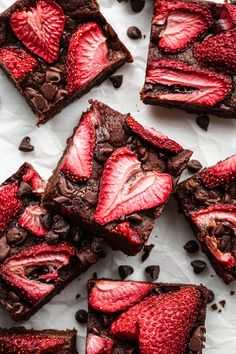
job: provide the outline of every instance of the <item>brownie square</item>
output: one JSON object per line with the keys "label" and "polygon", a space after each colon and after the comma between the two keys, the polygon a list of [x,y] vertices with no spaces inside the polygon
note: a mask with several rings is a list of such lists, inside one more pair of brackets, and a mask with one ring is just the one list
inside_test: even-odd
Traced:
{"label": "brownie square", "polygon": [[87,345],[86,354],[92,353],[92,348],[98,347],[101,353],[103,352],[117,354],[123,354],[130,353],[135,354],[150,353],[161,354],[166,353],[201,354],[204,346],[205,336],[205,328],[206,308],[208,295],[208,291],[205,287],[201,286],[181,284],[171,284],[127,281],[115,281],[107,279],[89,280],[88,287],[88,307],[89,311],[87,335]]}
{"label": "brownie square", "polygon": [[236,175],[236,154],[221,162],[214,166],[207,168],[178,185],[175,196],[182,211],[189,222],[203,250],[207,255],[216,272],[227,284],[235,280],[236,276],[236,183],[235,179]]}
{"label": "brownie square", "polygon": [[51,214],[39,206],[45,184],[31,165],[25,163],[18,171],[0,186],[0,229],[1,233],[0,240],[0,303],[15,321],[26,320],[61,290],[73,279],[98,260],[102,252],[100,239],[82,238],[82,230],[77,227],[70,226],[66,219],[58,214]]}
{"label": "brownie square", "polygon": [[91,233],[102,235],[114,250],[120,250],[129,255],[136,255],[142,248],[154,226],[156,220],[160,215],[190,157],[192,152],[184,149],[174,141],[152,128],[146,128],[136,121],[128,114],[122,114],[97,101],[91,101],[92,105],[87,112],[83,114],[79,125],[75,128],[74,135],[68,139],[66,148],[62,157],[48,182],[43,198],[43,204],[45,208],[64,215],[73,222],[83,226]]}
{"label": "brownie square", "polygon": [[71,330],[27,330],[23,327],[14,327],[16,328],[6,329],[0,328],[0,354],[28,354],[43,353],[66,354],[77,354],[76,344],[76,340],[77,332],[75,329]]}
{"label": "brownie square", "polygon": [[105,80],[118,68],[126,62],[132,62],[132,56],[120,40],[113,29],[100,12],[96,0],[48,0],[41,0],[37,1],[31,0],[17,0],[13,5],[0,15],[0,64],[15,86],[24,97],[38,118],[38,124],[45,123],[70,102],[88,92],[93,86],[101,84]]}
{"label": "brownie square", "polygon": [[141,97],[144,103],[163,106],[170,108],[179,108],[191,113],[207,113],[226,118],[236,118],[235,98],[236,94],[235,83],[235,56],[234,52],[236,29],[236,7],[231,4],[219,4],[207,1],[171,0],[157,0],[154,4],[154,12],[152,20],[150,44],[147,65],[145,83],[141,93]]}

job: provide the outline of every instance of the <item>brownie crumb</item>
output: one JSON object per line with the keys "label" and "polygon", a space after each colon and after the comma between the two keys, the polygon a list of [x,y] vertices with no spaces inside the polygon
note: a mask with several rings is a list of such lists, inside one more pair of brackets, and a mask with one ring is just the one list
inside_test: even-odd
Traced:
{"label": "brownie crumb", "polygon": [[118,269],[121,279],[123,280],[125,279],[134,272],[134,271],[133,267],[126,265],[121,265],[121,267],[120,265]]}
{"label": "brownie crumb", "polygon": [[231,291],[230,294],[232,297],[235,293],[235,291]]}
{"label": "brownie crumb", "polygon": [[212,310],[216,311],[217,309],[218,311],[218,307],[216,303],[212,304],[214,305],[211,305]]}
{"label": "brownie crumb", "polygon": [[145,272],[150,275],[150,276],[153,280],[157,280],[159,276],[160,272],[160,267],[157,265],[151,265],[153,266],[149,266],[145,268]]}
{"label": "brownie crumb", "polygon": [[77,322],[81,323],[85,324],[83,323],[87,323],[88,317],[88,312],[85,310],[81,309],[77,311],[75,315],[75,317],[77,321]]}
{"label": "brownie crumb", "polygon": [[208,128],[210,120],[209,116],[205,114],[204,114],[197,116],[196,121],[199,127],[206,131],[208,130]]}
{"label": "brownie crumb", "polygon": [[81,296],[81,294],[77,293],[79,294],[76,294],[75,298],[76,300],[80,298]]}
{"label": "brownie crumb", "polygon": [[188,253],[193,254],[199,251],[199,247],[198,243],[194,240],[191,240],[189,241],[185,244],[183,248],[188,252]]}
{"label": "brownie crumb", "polygon": [[97,271],[96,273],[95,271],[92,275],[92,279],[96,279],[94,280],[98,279]]}
{"label": "brownie crumb", "polygon": [[193,270],[195,274],[199,274],[203,272],[206,268],[207,267],[207,263],[205,261],[199,260],[195,260],[191,262],[191,264],[193,268]]}
{"label": "brownie crumb", "polygon": [[154,247],[154,244],[149,244],[151,245],[145,245],[143,248],[142,262],[144,262],[149,256],[151,252]]}
{"label": "brownie crumb", "polygon": [[191,160],[190,160],[187,166],[187,170],[191,173],[195,173],[199,172],[202,168],[202,164],[197,160],[193,160],[195,159]]}
{"label": "brownie crumb", "polygon": [[226,301],[225,300],[221,300],[220,302],[219,300],[219,304],[224,308],[226,304]]}
{"label": "brownie crumb", "polygon": [[113,85],[113,87],[118,89],[119,88],[120,88],[123,82],[123,75],[114,75],[109,78],[111,82]]}
{"label": "brownie crumb", "polygon": [[26,152],[30,152],[34,150],[34,146],[30,143],[31,141],[30,137],[27,136],[23,138],[20,144],[18,149],[21,151]]}
{"label": "brownie crumb", "polygon": [[142,34],[139,28],[135,26],[132,26],[128,28],[127,33],[127,34],[130,39],[134,39],[135,40],[140,39],[142,38]]}
{"label": "brownie crumb", "polygon": [[215,295],[213,291],[209,289],[208,290],[208,299],[207,303],[209,304],[213,302],[215,298]]}
{"label": "brownie crumb", "polygon": [[223,311],[220,309],[219,308],[218,313],[221,313]]}
{"label": "brownie crumb", "polygon": [[131,8],[133,11],[137,13],[142,11],[145,5],[145,0],[130,0]]}

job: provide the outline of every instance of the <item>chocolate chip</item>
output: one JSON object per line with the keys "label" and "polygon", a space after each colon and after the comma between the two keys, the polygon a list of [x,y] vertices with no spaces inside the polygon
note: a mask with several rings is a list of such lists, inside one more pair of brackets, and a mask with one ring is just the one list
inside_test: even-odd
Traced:
{"label": "chocolate chip", "polygon": [[195,173],[199,172],[202,168],[202,167],[201,163],[197,160],[190,160],[187,166],[188,171],[191,173]]}
{"label": "chocolate chip", "polygon": [[154,247],[154,244],[149,244],[151,245],[145,245],[143,248],[142,262],[144,262],[149,256],[151,252]]}
{"label": "chocolate chip", "polygon": [[185,244],[183,248],[188,252],[188,253],[193,254],[199,251],[199,247],[198,243],[194,240],[191,240],[189,241]]}
{"label": "chocolate chip", "polygon": [[120,265],[118,269],[121,279],[123,280],[127,278],[128,276],[132,274],[134,270],[133,267],[126,265],[121,265],[121,267]]}
{"label": "chocolate chip", "polygon": [[189,345],[189,349],[194,352],[199,352],[201,351],[203,346],[203,342],[205,339],[204,332],[205,334],[205,328],[202,326],[200,326],[195,329],[191,338],[190,337]]}
{"label": "chocolate chip", "polygon": [[69,225],[64,218],[60,215],[54,215],[53,220],[52,229],[54,232],[54,233],[58,234],[62,237],[66,237],[70,229],[70,227]]}
{"label": "chocolate chip", "polygon": [[19,245],[24,242],[27,236],[27,232],[24,230],[16,227],[12,227],[14,228],[9,229],[6,236],[7,243],[11,245],[12,244]]}
{"label": "chocolate chip", "polygon": [[31,141],[30,137],[27,136],[23,138],[20,144],[18,149],[21,151],[26,152],[30,152],[34,150],[34,146],[29,142]]}
{"label": "chocolate chip", "polygon": [[54,96],[55,98],[56,92],[55,86],[51,85],[53,84],[48,83],[44,83],[42,87],[41,86],[41,91],[44,97],[48,100],[53,100]]}
{"label": "chocolate chip", "polygon": [[25,312],[25,308],[24,305],[18,302],[17,302],[13,304],[11,312],[12,312],[17,315],[20,315],[24,313]]}
{"label": "chocolate chip", "polygon": [[26,95],[30,97],[29,98],[33,99],[36,95],[37,93],[37,91],[30,87],[26,87],[24,92],[25,92]]}
{"label": "chocolate chip", "polygon": [[203,272],[206,268],[207,267],[207,263],[205,261],[199,260],[195,260],[191,262],[191,264],[193,268],[193,270],[195,274],[199,274]]}
{"label": "chocolate chip", "polygon": [[230,293],[230,294],[232,297],[235,293],[236,292],[231,290]]}
{"label": "chocolate chip", "polygon": [[32,193],[32,189],[30,185],[29,184],[25,182],[21,182],[17,192],[17,196],[18,198],[22,198],[31,194]]}
{"label": "chocolate chip", "polygon": [[208,130],[208,128],[210,120],[209,116],[205,114],[201,114],[203,115],[199,115],[196,119],[196,121],[199,127],[206,131]]}
{"label": "chocolate chip", "polygon": [[143,219],[142,219],[141,215],[140,215],[136,213],[130,215],[129,216],[128,214],[127,219],[135,222],[138,223],[142,222]]}
{"label": "chocolate chip", "polygon": [[92,279],[95,279],[95,281],[98,277],[97,272],[94,272],[92,275]]}
{"label": "chocolate chip", "polygon": [[40,221],[44,227],[48,230],[52,227],[52,216],[48,213],[40,215]]}
{"label": "chocolate chip", "polygon": [[76,300],[80,298],[81,296],[82,295],[78,293],[78,295],[77,293],[75,298]]}
{"label": "chocolate chip", "polygon": [[213,302],[215,298],[215,295],[213,291],[209,289],[208,290],[208,298],[207,303],[209,304]]}
{"label": "chocolate chip", "polygon": [[151,265],[153,266],[149,266],[145,268],[145,272],[150,275],[150,277],[154,280],[158,279],[160,271],[160,267],[157,265]]}
{"label": "chocolate chip", "polygon": [[142,38],[142,34],[139,28],[135,26],[132,26],[128,28],[127,33],[127,34],[130,39],[134,39],[134,40]]}
{"label": "chocolate chip", "polygon": [[112,83],[114,87],[114,88],[118,88],[121,87],[121,86],[123,82],[123,75],[114,75],[109,78]]}
{"label": "chocolate chip", "polygon": [[145,0],[130,0],[131,7],[133,11],[137,13],[142,11],[145,5]]}
{"label": "chocolate chip", "polygon": [[77,322],[81,323],[85,324],[83,323],[87,323],[88,317],[88,312],[82,309],[81,309],[77,311],[75,315],[75,317],[77,321]]}
{"label": "chocolate chip", "polygon": [[214,305],[211,305],[212,310],[216,311],[217,309],[218,311],[218,307],[217,304],[212,304]]}
{"label": "chocolate chip", "polygon": [[100,253],[102,250],[102,243],[100,239],[95,239],[92,241],[91,248],[94,253]]}
{"label": "chocolate chip", "polygon": [[219,304],[224,308],[226,304],[226,301],[225,300],[221,300],[220,302],[219,300]]}
{"label": "chocolate chip", "polygon": [[88,190],[88,192],[87,190],[83,196],[83,198],[88,204],[92,205],[95,205],[97,202],[97,193]]}
{"label": "chocolate chip", "polygon": [[56,244],[59,240],[59,235],[55,233],[52,231],[50,231],[47,235],[46,233],[45,240],[48,244]]}
{"label": "chocolate chip", "polygon": [[0,238],[0,263],[2,262],[9,256],[11,249],[9,245],[7,245],[6,240],[6,239],[4,236],[1,240]]}
{"label": "chocolate chip", "polygon": [[34,97],[34,103],[36,107],[37,110],[41,112],[44,112],[47,108],[48,107],[46,99],[42,96],[43,95],[38,94]]}
{"label": "chocolate chip", "polygon": [[59,82],[61,79],[61,74],[60,76],[61,70],[57,68],[52,68],[50,69],[46,72],[46,80],[47,84],[49,82]]}

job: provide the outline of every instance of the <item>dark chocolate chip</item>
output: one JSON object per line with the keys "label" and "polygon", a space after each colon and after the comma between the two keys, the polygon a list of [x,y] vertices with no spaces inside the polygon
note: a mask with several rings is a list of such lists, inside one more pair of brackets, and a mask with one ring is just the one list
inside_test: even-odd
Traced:
{"label": "dark chocolate chip", "polygon": [[47,235],[46,233],[45,240],[48,244],[56,244],[59,240],[59,235],[55,233],[52,231],[50,231]]}
{"label": "dark chocolate chip", "polygon": [[36,109],[40,112],[44,112],[47,108],[48,107],[46,99],[42,96],[43,95],[38,94],[34,97],[34,103],[36,107]]}
{"label": "dark chocolate chip", "polygon": [[87,190],[83,196],[83,198],[88,204],[92,205],[95,205],[97,202],[97,193],[88,190],[88,192]]}
{"label": "dark chocolate chip", "polygon": [[112,83],[114,87],[114,88],[118,88],[121,87],[121,86],[123,82],[123,75],[114,75],[109,78]]}
{"label": "dark chocolate chip", "polygon": [[53,100],[54,96],[55,98],[56,92],[55,86],[49,83],[44,83],[42,87],[41,86],[41,91],[44,97],[48,100]]}
{"label": "dark chocolate chip", "polygon": [[199,274],[203,272],[206,268],[207,267],[207,263],[205,261],[201,260],[195,260],[191,262],[191,264],[193,268],[193,270],[195,274]]}
{"label": "dark chocolate chip", "polygon": [[190,160],[187,166],[188,171],[191,173],[195,173],[199,172],[202,168],[202,167],[201,163],[197,160]]}
{"label": "dark chocolate chip", "polygon": [[201,114],[203,115],[199,115],[196,119],[196,121],[199,127],[206,131],[208,130],[208,128],[210,120],[209,116],[205,114]]}
{"label": "dark chocolate chip", "polygon": [[214,305],[211,305],[212,310],[216,311],[217,309],[218,311],[218,307],[216,303],[212,304]]}
{"label": "dark chocolate chip", "polygon": [[77,321],[77,322],[82,323],[82,324],[87,323],[88,317],[88,312],[82,309],[81,309],[77,311],[75,315],[75,317]]}
{"label": "dark chocolate chip", "polygon": [[52,229],[54,233],[58,234],[62,237],[66,237],[70,229],[70,227],[69,225],[64,218],[60,215],[54,215],[53,220]]}
{"label": "dark chocolate chip", "polygon": [[30,137],[27,136],[23,138],[20,144],[18,149],[21,151],[26,152],[30,152],[34,150],[34,146],[29,142],[31,141]]}
{"label": "dark chocolate chip", "polygon": [[133,11],[137,13],[142,11],[145,5],[145,0],[130,0],[131,7]]}
{"label": "dark chocolate chip", "polygon": [[154,244],[149,244],[151,245],[145,245],[143,248],[142,262],[144,262],[149,256],[151,252],[154,247]]}
{"label": "dark chocolate chip", "polygon": [[102,250],[102,243],[100,239],[95,239],[92,241],[91,248],[94,253],[100,253]]}
{"label": "dark chocolate chip", "polygon": [[33,88],[29,87],[26,87],[24,92],[25,92],[26,95],[30,97],[29,98],[33,99],[36,95],[37,94],[37,90],[36,92]]}
{"label": "dark chocolate chip", "polygon": [[236,292],[231,290],[230,293],[230,294],[232,297],[235,293]]}
{"label": "dark chocolate chip", "polygon": [[153,266],[149,266],[145,268],[145,272],[150,275],[150,277],[154,280],[158,279],[160,272],[160,267],[157,265],[151,265]]}
{"label": "dark chocolate chip", "polygon": [[194,352],[199,352],[202,350],[203,346],[203,342],[205,339],[205,335],[204,337],[205,332],[205,328],[203,326],[199,326],[194,330],[193,334],[190,339],[189,344],[189,349]]}
{"label": "dark chocolate chip", "polygon": [[23,304],[18,302],[17,302],[13,304],[11,312],[12,312],[17,315],[21,315],[25,312],[25,308]]}
{"label": "dark chocolate chip", "polygon": [[44,227],[48,230],[51,228],[52,224],[52,216],[48,213],[40,215],[40,221]]}
{"label": "dark chocolate chip", "polygon": [[57,68],[50,68],[46,73],[46,81],[47,83],[52,82],[59,82],[61,79],[61,74],[60,76],[61,70]]}
{"label": "dark chocolate chip", "polygon": [[24,198],[26,196],[30,195],[32,193],[32,189],[30,185],[29,184],[25,182],[21,182],[17,192],[17,197],[20,198]]}
{"label": "dark chocolate chip", "polygon": [[4,261],[9,255],[11,250],[10,246],[6,243],[6,239],[4,236],[1,240],[0,238],[0,263]]}
{"label": "dark chocolate chip", "polygon": [[193,254],[199,251],[199,247],[198,243],[194,240],[191,240],[187,242],[184,246],[184,248],[188,253]]}
{"label": "dark chocolate chip", "polygon": [[94,272],[92,275],[92,279],[95,279],[95,281],[98,277],[97,272]]}
{"label": "dark chocolate chip", "polygon": [[24,230],[16,227],[12,227],[14,228],[9,229],[6,236],[7,243],[11,245],[12,244],[19,245],[24,242],[27,236],[27,232]]}
{"label": "dark chocolate chip", "polygon": [[128,216],[127,215],[127,219],[128,219],[137,223],[138,223],[142,222],[142,218],[141,215],[140,215],[136,213],[135,213],[133,214],[132,214]]}
{"label": "dark chocolate chip", "polygon": [[215,295],[213,291],[209,289],[208,290],[208,298],[207,303],[209,304],[213,302],[215,298]]}
{"label": "dark chocolate chip", "polygon": [[78,293],[78,295],[77,293],[75,298],[76,300],[80,298],[81,296],[82,295]]}
{"label": "dark chocolate chip", "polygon": [[142,34],[139,28],[135,26],[132,26],[128,28],[127,33],[128,37],[131,39],[137,40],[138,39],[142,38]]}
{"label": "dark chocolate chip", "polygon": [[220,302],[219,300],[219,304],[224,308],[226,304],[226,301],[225,300],[221,300]]}
{"label": "dark chocolate chip", "polygon": [[134,270],[133,267],[126,265],[121,265],[118,270],[121,278],[123,280],[127,278],[128,276],[132,274]]}

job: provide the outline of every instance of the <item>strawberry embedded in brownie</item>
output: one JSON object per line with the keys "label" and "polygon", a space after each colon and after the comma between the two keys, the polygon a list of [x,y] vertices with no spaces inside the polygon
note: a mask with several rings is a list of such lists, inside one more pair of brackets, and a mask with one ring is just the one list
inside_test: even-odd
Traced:
{"label": "strawberry embedded in brownie", "polygon": [[236,244],[235,240],[236,230],[236,199],[235,195],[236,185],[236,154],[226,159],[211,167],[205,169],[177,186],[177,191],[175,195],[181,209],[189,222],[202,246],[202,250],[207,254],[218,275],[227,283],[232,282],[236,277]]}
{"label": "strawberry embedded in brownie", "polygon": [[236,95],[234,84],[236,64],[235,60],[236,44],[236,7],[232,4],[219,4],[202,0],[155,0],[147,65],[145,83],[141,93],[141,97],[144,103],[149,104],[160,105],[171,108],[178,108],[193,113],[208,113],[227,118],[236,118],[235,94]]}
{"label": "strawberry embedded in brownie", "polygon": [[168,137],[152,128],[146,128],[129,115],[122,114],[95,100],[88,111],[82,115],[82,118],[72,137],[68,139],[67,146],[63,155],[47,185],[43,198],[43,207],[63,215],[75,223],[83,225],[90,233],[103,235],[109,245],[116,250],[120,250],[129,255],[135,255],[141,250],[153,228],[156,220],[162,212],[182,172],[185,168],[192,153]]}
{"label": "strawberry embedded in brownie", "polygon": [[0,64],[19,91],[25,98],[31,108],[38,117],[38,125],[46,122],[73,100],[80,97],[94,86],[100,84],[111,75],[123,64],[132,61],[132,56],[120,40],[113,29],[100,12],[96,0],[73,0],[69,1],[61,0],[56,1],[52,0],[18,0],[0,15]]}
{"label": "strawberry embedded in brownie", "polygon": [[107,279],[89,280],[88,287],[88,306],[89,312],[87,334],[87,341],[86,354],[113,353],[126,354],[124,353],[157,354],[180,354],[184,353],[189,354],[196,353],[201,354],[205,339],[205,326],[206,308],[208,296],[208,292],[206,288],[202,286],[187,285],[181,284],[171,284],[139,282],[131,281],[116,281]]}

